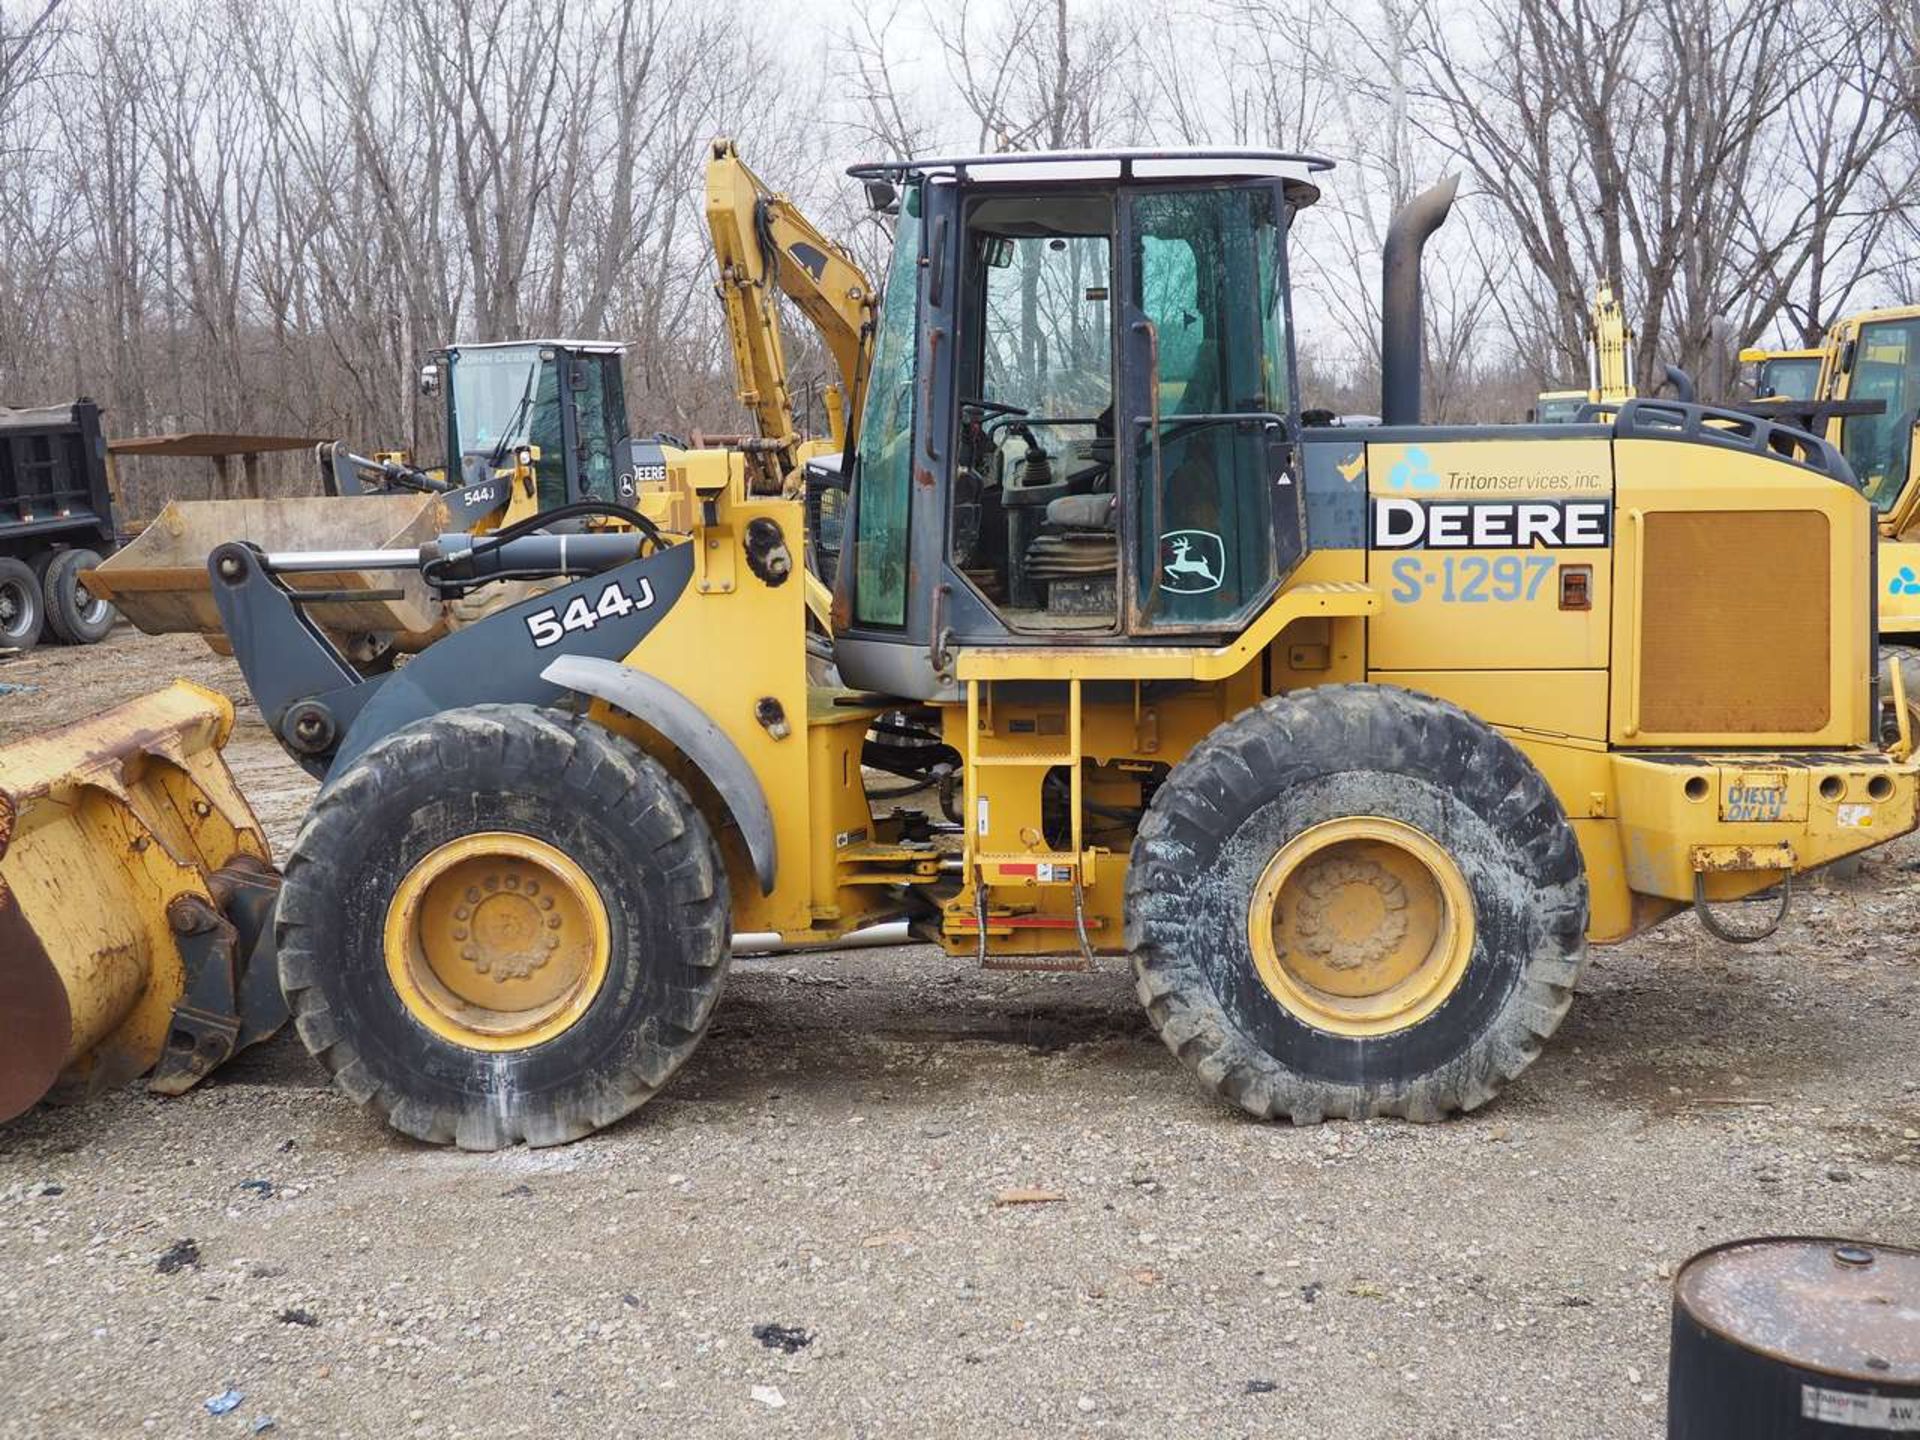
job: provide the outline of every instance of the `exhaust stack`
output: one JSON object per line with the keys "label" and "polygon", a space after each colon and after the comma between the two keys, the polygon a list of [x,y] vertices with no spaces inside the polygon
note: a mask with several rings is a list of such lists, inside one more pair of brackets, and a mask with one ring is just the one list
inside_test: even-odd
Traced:
{"label": "exhaust stack", "polygon": [[1421,420],[1422,325],[1421,258],[1426,242],[1448,216],[1458,188],[1459,176],[1451,176],[1413,198],[1392,218],[1383,249],[1382,324],[1381,350],[1382,366],[1381,418],[1386,425],[1418,425]]}

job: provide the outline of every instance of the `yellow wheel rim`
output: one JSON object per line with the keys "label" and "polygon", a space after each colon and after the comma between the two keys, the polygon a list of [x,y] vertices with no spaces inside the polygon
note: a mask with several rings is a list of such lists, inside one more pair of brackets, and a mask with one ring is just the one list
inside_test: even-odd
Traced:
{"label": "yellow wheel rim", "polygon": [[487,831],[460,838],[429,853],[405,876],[389,902],[383,934],[388,976],[410,1015],[437,1035],[472,1050],[508,1051],[530,1048],[558,1036],[580,1018],[598,993],[609,969],[611,942],[607,911],[596,888],[582,868],[557,848],[526,835]]}
{"label": "yellow wheel rim", "polygon": [[1274,999],[1301,1021],[1322,1030],[1349,1036],[1376,1036],[1410,1028],[1435,1011],[1455,991],[1471,959],[1475,930],[1471,893],[1453,857],[1425,833],[1400,821],[1377,817],[1351,817],[1318,824],[1287,843],[1268,863],[1255,889],[1249,913],[1249,938],[1257,972]]}

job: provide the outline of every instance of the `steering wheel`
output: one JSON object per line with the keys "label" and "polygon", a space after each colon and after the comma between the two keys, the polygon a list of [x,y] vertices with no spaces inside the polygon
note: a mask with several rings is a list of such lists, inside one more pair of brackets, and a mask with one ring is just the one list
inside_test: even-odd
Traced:
{"label": "steering wheel", "polygon": [[1029,409],[1021,406],[980,398],[961,400],[962,409],[975,411],[981,418],[1004,416],[1018,416],[1025,417],[1031,413]]}

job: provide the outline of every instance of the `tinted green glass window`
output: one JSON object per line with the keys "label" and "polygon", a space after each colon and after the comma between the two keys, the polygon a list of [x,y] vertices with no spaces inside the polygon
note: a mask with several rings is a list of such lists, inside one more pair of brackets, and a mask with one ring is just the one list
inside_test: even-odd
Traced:
{"label": "tinted green glass window", "polygon": [[1134,301],[1156,333],[1158,354],[1159,446],[1156,456],[1151,427],[1142,427],[1134,462],[1143,501],[1139,527],[1139,598],[1150,623],[1193,626],[1227,621],[1263,592],[1273,575],[1272,482],[1279,461],[1274,428],[1256,420],[1236,421],[1232,415],[1289,414],[1289,366],[1279,230],[1272,191],[1263,188],[1156,193],[1137,197],[1132,208]]}
{"label": "tinted green glass window", "polygon": [[909,542],[921,190],[916,186],[906,192],[897,222],[894,254],[885,286],[873,361],[861,423],[855,485],[854,613],[859,622],[897,627],[905,622]]}
{"label": "tinted green glass window", "polygon": [[1846,417],[1842,423],[1842,451],[1875,508],[1884,511],[1891,507],[1908,481],[1914,427],[1920,415],[1920,320],[1872,322],[1862,327],[1856,347],[1847,398],[1856,401],[1879,400],[1885,405],[1881,414]]}

